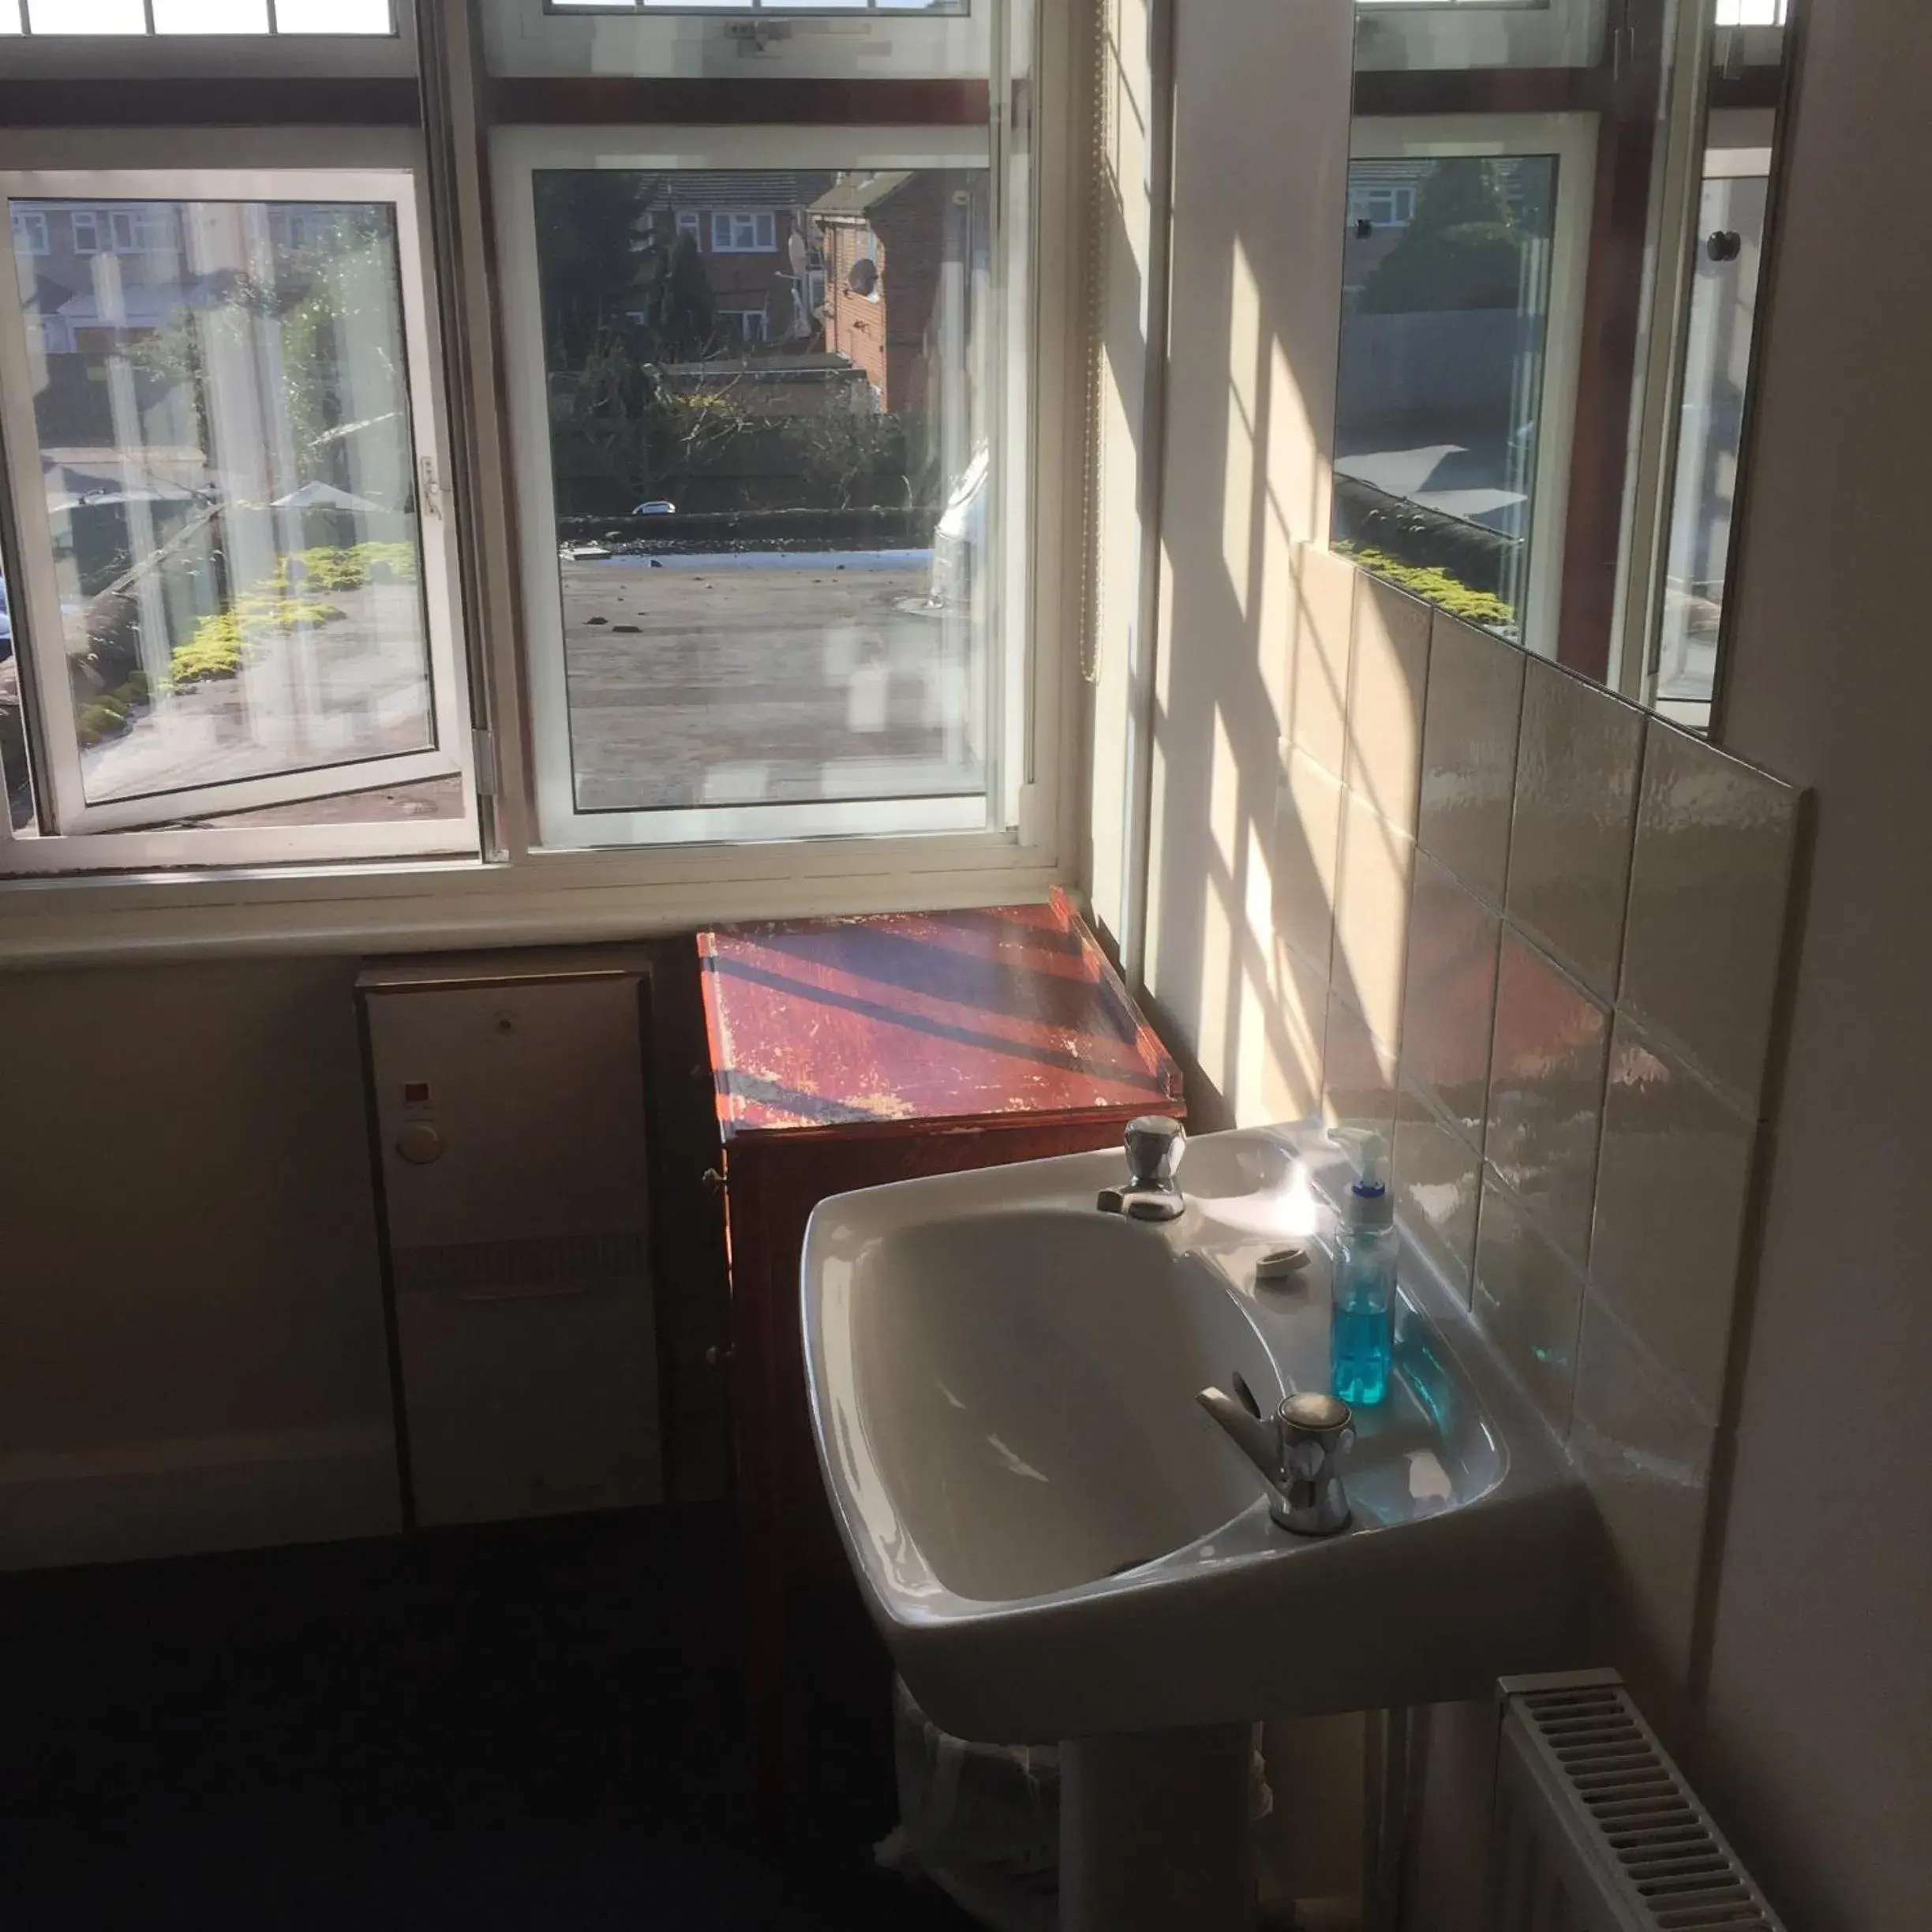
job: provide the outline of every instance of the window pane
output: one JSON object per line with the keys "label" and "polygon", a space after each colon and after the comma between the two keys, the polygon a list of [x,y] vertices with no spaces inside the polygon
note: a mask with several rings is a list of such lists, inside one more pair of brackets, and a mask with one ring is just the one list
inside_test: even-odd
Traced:
{"label": "window pane", "polygon": [[1421,594],[1503,635],[1518,636],[1529,578],[1556,167],[1554,157],[1453,157],[1356,161],[1350,167],[1338,402],[1333,540]]}
{"label": "window pane", "polygon": [[[988,178],[983,168],[882,172],[538,170],[534,184],[558,533],[573,794],[578,812],[641,812],[698,807],[983,796],[987,784],[987,616],[992,583],[987,376],[982,343],[989,264]],[[704,211],[704,250],[683,218]],[[723,234],[758,247],[719,252]]]}
{"label": "window pane", "polygon": [[283,34],[388,35],[395,31],[391,0],[274,0],[276,29]]}
{"label": "window pane", "polygon": [[889,7],[894,10],[949,13],[968,12],[971,0],[549,0],[552,9],[560,13],[702,13],[764,9],[829,13]]}
{"label": "window pane", "polygon": [[34,822],[35,805],[27,751],[13,618],[4,573],[0,573],[0,784],[5,787],[8,821],[17,832]]}
{"label": "window pane", "polygon": [[116,204],[110,211],[115,248],[82,255],[67,246],[77,204],[58,200],[13,204],[47,216],[59,246],[46,257],[15,249],[36,385],[33,406],[63,635],[30,640],[37,653],[64,648],[81,792],[89,806],[410,753],[435,744],[394,209],[386,204],[151,201]]}
{"label": "window pane", "polygon": [[152,16],[155,31],[161,34],[230,33],[260,35],[267,32],[269,27],[268,0],[152,0]]}
{"label": "window pane", "polygon": [[[140,36],[149,35],[267,35],[272,28],[281,33],[347,36],[388,35],[395,32],[391,0],[152,0],[152,8],[142,0],[24,0],[26,26],[36,35],[90,34]],[[0,34],[21,32],[21,0],[0,0]]]}
{"label": "window pane", "polygon": [[28,0],[27,14],[29,28],[36,34],[145,34],[147,24],[143,0]]}
{"label": "window pane", "polygon": [[1660,710],[1700,729],[1707,724],[1714,687],[1720,620],[1768,191],[1766,178],[1707,179],[1702,188],[1696,274],[1690,301],[1664,589],[1650,698]]}

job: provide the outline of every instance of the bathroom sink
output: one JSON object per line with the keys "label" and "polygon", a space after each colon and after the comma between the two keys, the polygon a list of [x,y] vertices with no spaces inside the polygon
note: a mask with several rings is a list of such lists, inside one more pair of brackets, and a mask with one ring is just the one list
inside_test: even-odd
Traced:
{"label": "bathroom sink", "polygon": [[[1595,1516],[1560,1448],[1438,1279],[1406,1254],[1391,1398],[1356,1415],[1357,1442],[1344,1470],[1354,1518],[1339,1535],[1304,1539],[1275,1526],[1253,1467],[1193,1400],[1196,1390],[1241,1376],[1263,1404],[1327,1383],[1328,1285],[1317,1234],[1339,1170],[1316,1131],[1267,1128],[1192,1141],[1179,1177],[1189,1204],[1178,1220],[1148,1224],[1095,1211],[1097,1190],[1122,1178],[1118,1153],[1080,1155],[908,1182],[828,1200],[811,1218],[803,1267],[805,1354],[822,1467],[850,1558],[902,1676],[936,1723],[964,1737],[1013,1743],[1065,1739],[1484,1695],[1499,1673],[1571,1666],[1591,1649]],[[1286,1287],[1256,1286],[1255,1263],[1288,1242],[1306,1242],[1311,1265]]]}

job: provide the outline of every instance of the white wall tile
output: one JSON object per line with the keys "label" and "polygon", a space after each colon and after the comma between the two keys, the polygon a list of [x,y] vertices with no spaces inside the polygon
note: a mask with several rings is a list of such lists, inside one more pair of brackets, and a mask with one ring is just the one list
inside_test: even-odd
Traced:
{"label": "white wall tile", "polygon": [[1635,838],[1620,1002],[1754,1110],[1759,1105],[1774,1002],[1798,822],[1799,793],[1793,788],[1657,721],[1650,721]]}
{"label": "white wall tile", "polygon": [[1377,1040],[1364,1017],[1336,988],[1330,988],[1324,1049],[1323,1111],[1331,1125],[1342,1124],[1371,1129],[1392,1142],[1396,1108],[1396,1058],[1393,1046]]}
{"label": "white wall tile", "polygon": [[1484,1148],[1485,1158],[1530,1208],[1548,1233],[1578,1268],[1588,1260],[1608,1034],[1609,1010],[1514,932],[1506,929],[1502,940]]}
{"label": "white wall tile", "polygon": [[1309,963],[1291,951],[1278,936],[1272,951],[1272,1006],[1266,1018],[1267,1041],[1263,1071],[1262,1103],[1264,1116],[1271,1121],[1298,1121],[1319,1114],[1321,1103],[1328,993],[1326,979]]}
{"label": "white wall tile", "polygon": [[1395,1211],[1398,1222],[1466,1301],[1469,1295],[1476,1235],[1481,1174],[1479,1158],[1462,1138],[1437,1118],[1419,1099],[1405,1091],[1394,1134],[1393,1170]]}
{"label": "white wall tile", "polygon": [[1623,1610],[1658,1660],[1681,1683],[1688,1672],[1715,1431],[1681,1391],[1675,1387],[1598,1297],[1586,1297],[1579,1348],[1571,1446],[1610,1532]]}
{"label": "white wall tile", "polygon": [[1722,1399],[1756,1130],[1755,1121],[1716,1092],[1667,1049],[1649,1039],[1627,1013],[1614,1022],[1590,1257],[1592,1282],[1641,1342],[1714,1419]]}
{"label": "white wall tile", "polygon": [[1418,832],[1420,846],[1492,904],[1501,904],[1505,890],[1524,676],[1525,654],[1515,647],[1438,611],[1432,616],[1428,680],[1424,729]]}
{"label": "white wall tile", "polygon": [[1346,776],[1350,788],[1366,797],[1383,818],[1411,835],[1415,832],[1421,769],[1424,713],[1429,659],[1430,607],[1367,572],[1357,572],[1351,661]]}
{"label": "white wall tile", "polygon": [[1569,1428],[1583,1285],[1582,1276],[1527,1218],[1490,1171],[1485,1172],[1481,1187],[1472,1306],[1485,1328],[1523,1382],[1549,1422],[1560,1434]]}
{"label": "white wall tile", "polygon": [[1398,1044],[1414,845],[1411,837],[1381,817],[1364,796],[1350,790],[1345,793],[1335,948],[1330,970],[1331,982],[1355,1004],[1380,1039]]}
{"label": "white wall tile", "polygon": [[1616,995],[1645,714],[1541,660],[1526,660],[1506,897],[1507,914],[1602,999]]}
{"label": "white wall tile", "polygon": [[1419,852],[1415,863],[1400,1043],[1402,1071],[1480,1151],[1484,1129],[1496,984],[1500,921],[1436,863]]}
{"label": "white wall tile", "polygon": [[1275,930],[1289,946],[1326,977],[1331,969],[1344,792],[1340,780],[1296,747],[1289,752],[1286,781],[1278,802],[1274,843],[1273,915]]}
{"label": "white wall tile", "polygon": [[1360,573],[1346,559],[1310,544],[1297,551],[1294,573],[1295,616],[1289,653],[1289,735],[1291,743],[1299,747],[1339,778],[1345,773],[1347,743],[1346,717],[1355,582]]}

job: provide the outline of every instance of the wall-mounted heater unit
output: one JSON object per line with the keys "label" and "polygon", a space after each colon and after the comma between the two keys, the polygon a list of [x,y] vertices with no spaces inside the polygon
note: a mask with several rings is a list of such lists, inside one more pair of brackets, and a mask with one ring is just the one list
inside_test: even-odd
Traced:
{"label": "wall-mounted heater unit", "polygon": [[1486,1920],[1492,1932],[1782,1932],[1784,1928],[1640,1715],[1615,1671],[1593,1670],[1556,1676],[1504,1679]]}
{"label": "wall-mounted heater unit", "polygon": [[650,1503],[662,1500],[657,1358],[649,1264],[644,1005],[649,984],[636,966],[567,955],[519,954],[384,963],[359,978],[406,1502],[415,1524],[443,1525]]}

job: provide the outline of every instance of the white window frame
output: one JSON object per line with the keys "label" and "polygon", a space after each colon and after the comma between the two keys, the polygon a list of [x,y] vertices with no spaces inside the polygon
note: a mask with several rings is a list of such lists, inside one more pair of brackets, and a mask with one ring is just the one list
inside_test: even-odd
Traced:
{"label": "white window frame", "polygon": [[[32,405],[32,353],[23,310],[0,304],[0,413],[19,547],[18,581],[10,586],[24,700],[36,707],[35,741],[49,752],[35,765],[36,789],[61,829],[17,837],[0,813],[0,874],[17,875],[167,866],[208,868],[477,854],[480,830],[466,668],[459,628],[455,544],[435,500],[447,467],[439,348],[426,296],[430,279],[421,171],[406,165],[380,169],[159,167],[134,170],[10,168],[0,150],[0,193],[9,200],[370,201],[395,208],[414,454],[427,484],[417,525],[436,743],[429,751],[171,793],[165,806],[154,797],[90,805],[82,788],[64,653],[64,628]],[[459,777],[465,808],[459,818],[339,825],[156,828],[156,818],[223,814],[430,778]]]}
{"label": "white window frame", "polygon": [[[1351,210],[1352,219],[1368,219],[1374,227],[1406,227],[1413,219],[1414,190],[1409,184],[1392,182],[1366,183],[1352,192],[1351,199],[1357,205]],[[1390,211],[1386,219],[1376,215],[1368,204],[1385,198]],[[1406,202],[1406,208],[1403,212],[1402,204]]]}
{"label": "white window frame", "polygon": [[412,77],[415,71],[415,36],[410,0],[391,0],[391,31],[386,34],[249,33],[239,35],[27,33],[0,35],[0,77],[108,79],[246,78],[265,76]]}
{"label": "white window frame", "polygon": [[[47,256],[51,253],[49,217],[44,211],[9,210],[9,232],[12,238],[28,237],[27,250],[31,256]],[[35,244],[34,236],[38,238],[38,246]]]}
{"label": "white window frame", "polygon": [[769,316],[765,308],[721,309],[717,313],[732,325],[741,340],[748,344],[769,341]]}
{"label": "white window frame", "polygon": [[[69,220],[73,251],[77,255],[90,256],[102,252],[100,234],[99,210],[77,208],[69,211]],[[84,242],[81,237],[84,224],[88,238]]]}
{"label": "white window frame", "polygon": [[680,210],[676,212],[676,232],[680,236],[688,236],[696,242],[702,243],[702,219],[698,212],[695,210]]}
{"label": "white window frame", "polygon": [[[1073,796],[1073,761],[1062,746],[1064,656],[1039,643],[1046,597],[1064,596],[1058,575],[1043,585],[1032,576],[1044,545],[995,575],[1024,575],[1028,593],[1005,605],[1017,623],[990,626],[988,654],[994,689],[1020,717],[989,716],[984,790],[968,796],[580,813],[575,804],[534,206],[534,176],[538,170],[608,167],[653,172],[706,169],[982,167],[989,165],[990,140],[978,128],[709,128],[625,130],[504,127],[492,135],[492,157],[525,623],[523,672],[537,822],[533,844],[551,865],[582,860],[588,848],[620,847],[654,871],[704,862],[714,878],[766,875],[773,849],[842,851],[847,871],[905,877],[988,865],[1051,865],[1061,801]],[[1014,628],[1030,638],[1017,690],[1009,667]],[[1043,339],[1056,324],[1044,314],[1035,327]],[[993,303],[1005,299],[996,277]]]}
{"label": "white window frame", "polygon": [[[710,227],[710,252],[714,254],[756,253],[775,253],[777,249],[775,215],[769,211],[744,210],[715,210],[711,212]],[[743,224],[749,224],[752,239],[743,242],[738,238]]]}
{"label": "white window frame", "polygon": [[1555,157],[1557,163],[1536,470],[1532,491],[1530,567],[1518,633],[1526,650],[1554,657],[1560,608],[1563,560],[1582,342],[1597,129],[1593,114],[1360,118],[1350,127],[1350,159]]}
{"label": "white window frame", "polygon": [[[1012,314],[1028,316],[1027,376],[1008,385],[1009,448],[1029,506],[1025,542],[1009,545],[1002,593],[1027,620],[1004,627],[1007,790],[993,829],[969,834],[803,837],[736,846],[547,850],[536,841],[521,567],[530,480],[508,461],[514,418],[507,391],[485,378],[464,399],[481,461],[464,500],[474,530],[481,623],[473,642],[490,693],[493,788],[485,854],[346,866],[338,860],[209,866],[201,847],[154,868],[0,881],[0,963],[191,959],[233,951],[350,956],[373,950],[627,940],[724,921],[1027,902],[1076,877],[1081,834],[1080,496],[1086,372],[1080,209],[1087,159],[1073,116],[1006,112],[1006,83],[994,80],[998,206],[1029,214],[1030,244],[995,257]],[[489,269],[489,154],[459,144],[459,218],[465,245],[446,316],[484,371],[507,369],[515,296],[511,279]],[[178,163],[308,166],[349,155],[359,163],[422,166],[421,137],[380,129],[171,130],[163,152]],[[586,72],[623,22],[540,15],[527,0],[485,0],[483,18],[493,73]],[[1012,71],[998,36],[1003,8],[981,3],[966,15],[938,18],[875,61],[892,71]],[[144,168],[158,152],[152,132],[93,129],[33,136],[0,132],[0,163]],[[1013,23],[1027,44],[1015,57],[1039,101],[1076,99],[1086,61],[1071,9],[1057,7]],[[666,128],[681,165],[698,165],[706,142],[733,144],[717,165],[814,165],[796,130]],[[634,17],[618,57],[649,53],[672,75],[702,74],[715,52],[707,42],[684,46],[690,21]],[[846,45],[801,36],[769,50],[779,71],[837,78],[852,70]],[[610,129],[549,133],[556,165],[592,165]]]}

